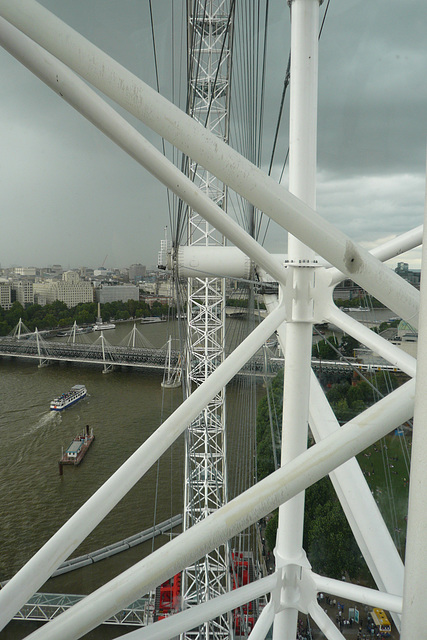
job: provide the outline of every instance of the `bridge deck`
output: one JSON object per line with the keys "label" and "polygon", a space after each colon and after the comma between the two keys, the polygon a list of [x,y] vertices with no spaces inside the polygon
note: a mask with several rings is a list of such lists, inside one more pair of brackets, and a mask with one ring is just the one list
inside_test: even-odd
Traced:
{"label": "bridge deck", "polygon": [[[34,340],[31,333],[31,339],[19,339],[10,337],[0,338],[0,357],[26,359],[38,361],[40,366],[53,362],[66,362],[87,365],[100,365],[107,369],[111,369],[115,367],[130,367],[148,370],[164,371],[166,364],[166,358],[169,357],[166,349],[156,349],[93,344],[72,344],[50,341],[41,345]],[[265,375],[264,356],[260,355],[252,358],[242,369],[241,375],[252,375],[261,376]],[[180,351],[172,350],[170,354],[170,364],[172,368],[179,366],[182,361]]]}
{"label": "bridge deck", "polygon": [[[13,618],[14,620],[46,622],[59,615],[82,600],[86,596],[82,595],[42,593],[35,593]],[[104,624],[124,625],[135,626],[144,626],[154,621],[154,605],[155,601],[154,594],[149,596],[139,599],[127,607],[106,620]]]}

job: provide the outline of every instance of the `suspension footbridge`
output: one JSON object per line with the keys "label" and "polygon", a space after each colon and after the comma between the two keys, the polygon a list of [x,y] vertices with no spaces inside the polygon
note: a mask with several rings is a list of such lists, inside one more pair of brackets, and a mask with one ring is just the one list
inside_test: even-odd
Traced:
{"label": "suspension footbridge", "polygon": [[[175,349],[168,349],[168,344],[161,348],[137,346],[144,338],[135,326],[131,330],[124,346],[110,344],[102,333],[95,342],[64,341],[46,340],[39,331],[19,333],[19,324],[9,336],[0,337],[0,358],[14,358],[38,362],[39,367],[46,366],[50,363],[63,363],[100,366],[105,373],[119,367],[151,371],[164,372],[166,366],[175,369],[182,367],[184,360],[183,351]],[[277,360],[272,360],[267,371],[265,357],[262,353],[254,355],[250,361],[243,366],[241,371],[235,375],[246,376],[254,375],[260,377],[274,375],[283,365],[283,361]]]}

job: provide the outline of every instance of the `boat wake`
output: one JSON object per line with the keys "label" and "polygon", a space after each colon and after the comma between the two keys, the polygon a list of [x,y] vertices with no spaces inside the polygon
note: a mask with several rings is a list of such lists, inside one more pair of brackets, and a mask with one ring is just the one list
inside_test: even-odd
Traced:
{"label": "boat wake", "polygon": [[30,426],[29,430],[25,432],[22,436],[23,437],[34,434],[36,432],[40,429],[48,426],[59,425],[62,421],[62,416],[57,412],[50,412],[43,413],[39,418],[36,423]]}

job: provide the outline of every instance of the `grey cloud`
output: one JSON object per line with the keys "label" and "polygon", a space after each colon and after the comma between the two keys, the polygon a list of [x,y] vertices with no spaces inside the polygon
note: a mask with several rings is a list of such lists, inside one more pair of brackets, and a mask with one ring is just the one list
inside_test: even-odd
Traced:
{"label": "grey cloud", "polygon": [[[427,4],[422,0],[375,0],[337,0],[331,3],[320,44],[319,101],[319,211],[357,240],[367,243],[401,232],[420,223],[423,208],[427,119],[427,55],[424,30],[427,23]],[[165,189],[8,55],[0,50],[1,83],[0,88],[0,178],[2,225],[0,240],[0,264],[14,263],[29,264],[62,261],[57,248],[65,226],[69,231],[69,262],[97,266],[108,252],[120,267],[135,261],[154,264],[164,225],[169,223]],[[41,3],[154,87],[155,79],[148,5],[135,0],[43,0]],[[284,0],[278,0],[271,5],[266,91],[263,166],[268,166],[289,49],[289,11]],[[177,56],[171,56],[171,1],[159,0],[153,3],[161,94],[172,97],[172,68],[178,73]],[[286,104],[273,175],[278,178],[288,142],[288,108]],[[283,251],[284,234],[274,231],[266,242],[273,251]],[[131,118],[131,122],[160,148],[160,140]],[[174,1],[176,26],[180,20],[180,3]],[[23,221],[19,234],[16,228],[15,219]]]}

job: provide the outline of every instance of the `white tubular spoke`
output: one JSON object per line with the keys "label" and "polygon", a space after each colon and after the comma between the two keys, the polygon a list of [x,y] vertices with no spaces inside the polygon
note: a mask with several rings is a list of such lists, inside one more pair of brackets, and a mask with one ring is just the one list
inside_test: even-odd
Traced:
{"label": "white tubular spoke", "polygon": [[[403,585],[404,567],[390,534],[355,457],[329,474],[334,487],[360,550],[379,589],[396,594],[403,594]],[[310,426],[316,442],[341,429],[314,373],[312,373],[310,392]],[[395,617],[395,623],[399,626],[401,621]]]}
{"label": "white tubular spoke", "polygon": [[[379,260],[383,262],[387,261],[415,248],[422,245],[423,225],[421,225],[384,243],[370,250],[370,253]],[[346,278],[346,275],[335,268],[331,268],[329,272],[331,279],[331,284],[334,285]]]}
{"label": "white tubular spoke", "polygon": [[338,597],[380,608],[397,613],[401,613],[402,609],[402,596],[394,595],[391,593],[386,593],[358,585],[318,575],[313,572],[312,577],[315,583],[318,592],[323,592],[334,595]]}
{"label": "white tubular spoke", "polygon": [[345,640],[345,638],[329,617],[322,608],[316,601],[312,601],[309,606],[308,612],[318,626],[320,630],[324,633],[328,640]]}
{"label": "white tubular spoke", "polygon": [[411,356],[400,349],[395,345],[390,343],[340,310],[334,304],[325,310],[325,319],[338,327],[377,353],[391,364],[405,373],[410,377],[414,377],[416,372],[416,359]]}
{"label": "white tubular spoke", "polygon": [[261,613],[253,629],[250,634],[251,640],[264,640],[266,637],[270,629],[273,622],[275,613],[273,600],[270,600]]}

